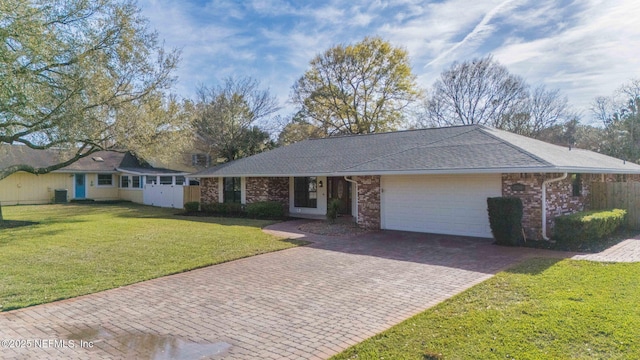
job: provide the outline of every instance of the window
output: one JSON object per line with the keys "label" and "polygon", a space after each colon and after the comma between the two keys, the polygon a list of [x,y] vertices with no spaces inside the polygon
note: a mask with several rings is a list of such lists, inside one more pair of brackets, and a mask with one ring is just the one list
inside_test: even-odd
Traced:
{"label": "window", "polygon": [[173,180],[172,176],[160,176],[160,182],[158,182],[162,185],[171,185],[173,184]]}
{"label": "window", "polygon": [[573,174],[572,177],[572,195],[575,196],[581,196],[582,184],[581,179],[581,175],[579,174]]}
{"label": "window", "polygon": [[100,186],[113,186],[113,176],[110,174],[98,174],[97,177],[98,177],[97,181],[97,185]]}
{"label": "window", "polygon": [[146,178],[146,184],[150,185],[154,185],[157,184],[157,176],[151,176],[147,175]]}
{"label": "window", "polygon": [[185,177],[183,176],[176,176],[175,180],[175,184],[178,185],[183,185],[185,182]]}
{"label": "window", "polygon": [[123,188],[133,188],[135,189],[142,188],[141,180],[141,176],[122,175],[120,178],[120,187]]}
{"label": "window", "polygon": [[224,177],[223,182],[224,192],[223,199],[225,203],[241,203],[241,178],[239,177],[228,178]]}
{"label": "window", "polygon": [[142,188],[141,176],[132,176],[132,180],[133,188]]}
{"label": "window", "polygon": [[189,179],[189,185],[192,186],[198,186],[200,185],[200,181],[195,179]]}
{"label": "window", "polygon": [[298,177],[294,179],[294,207],[313,208],[317,208],[317,182],[316,177]]}
{"label": "window", "polygon": [[122,175],[120,178],[120,187],[123,188],[128,188],[130,183],[129,182],[129,176],[125,175]]}
{"label": "window", "polygon": [[210,159],[211,159],[210,155],[206,154],[193,154],[192,157],[192,166],[206,167],[210,166]]}

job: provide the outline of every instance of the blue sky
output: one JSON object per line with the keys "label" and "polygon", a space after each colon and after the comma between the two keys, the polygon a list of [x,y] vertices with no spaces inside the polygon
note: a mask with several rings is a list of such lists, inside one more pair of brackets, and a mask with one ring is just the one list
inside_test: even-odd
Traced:
{"label": "blue sky", "polygon": [[226,0],[138,0],[142,11],[168,47],[182,49],[176,94],[192,98],[198,85],[214,85],[227,76],[251,76],[276,95],[284,107],[280,115],[288,116],[293,108],[287,104],[292,84],[308,69],[309,61],[316,55],[337,44],[355,43],[367,36],[379,36],[408,50],[419,85],[427,89],[452,62],[491,54],[513,73],[522,76],[532,85],[543,84],[550,89],[560,89],[577,111],[583,112],[583,122],[590,122],[589,106],[596,96],[607,96],[629,79],[640,77],[640,27],[635,23],[640,16],[640,0],[449,0],[429,1],[407,0],[387,1],[383,0],[299,1],[268,0],[232,1]]}

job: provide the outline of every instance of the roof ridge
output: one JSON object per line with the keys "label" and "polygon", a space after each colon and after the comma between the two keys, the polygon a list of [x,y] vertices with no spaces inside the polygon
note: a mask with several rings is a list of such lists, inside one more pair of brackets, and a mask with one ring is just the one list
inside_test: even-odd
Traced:
{"label": "roof ridge", "polygon": [[[449,140],[476,130],[477,128],[476,124],[471,125],[467,125],[459,126],[456,127],[468,127],[470,128],[466,131],[443,138],[438,140],[423,144],[411,146],[396,152],[383,155],[351,166],[340,170],[335,172],[343,172],[358,166],[375,161],[388,157],[402,153],[410,150],[424,147],[438,143],[447,140]],[[422,130],[428,130],[427,128]]]}
{"label": "roof ridge", "polygon": [[[484,134],[497,140],[505,144],[506,145],[515,149],[521,153],[525,154],[539,161],[548,166],[555,166],[554,164],[518,146],[487,131],[488,129],[494,130],[507,132],[507,131],[499,129],[492,128],[484,126],[481,126],[477,129]],[[521,135],[509,132],[511,134],[521,136]],[[528,137],[522,136],[526,138]],[[536,140],[538,139],[533,139]],[[551,143],[546,143],[549,144]]]}
{"label": "roof ridge", "polygon": [[310,138],[297,142],[322,140],[335,139],[347,138],[356,137],[365,137],[383,135],[399,133],[415,132],[422,131],[429,131],[436,130],[457,128],[466,127],[470,128],[480,126],[479,124],[465,124],[463,125],[444,126],[427,128],[409,129],[391,131],[370,133],[360,134],[345,134],[334,136],[330,136],[319,138]]}

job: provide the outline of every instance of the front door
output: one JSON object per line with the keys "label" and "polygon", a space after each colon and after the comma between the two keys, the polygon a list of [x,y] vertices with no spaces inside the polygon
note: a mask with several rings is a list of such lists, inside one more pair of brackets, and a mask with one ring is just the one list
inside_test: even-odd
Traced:
{"label": "front door", "polygon": [[84,199],[86,196],[86,174],[75,174],[75,198],[78,199]]}
{"label": "front door", "polygon": [[327,192],[328,198],[328,202],[330,202],[334,199],[338,199],[341,203],[341,207],[339,213],[345,215],[351,215],[351,184],[342,177],[328,177],[327,180],[328,191]]}

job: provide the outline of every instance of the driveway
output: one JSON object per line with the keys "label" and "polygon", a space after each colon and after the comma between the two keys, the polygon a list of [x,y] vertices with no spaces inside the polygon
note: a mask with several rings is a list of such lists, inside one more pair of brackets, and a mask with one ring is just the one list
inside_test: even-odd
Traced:
{"label": "driveway", "polygon": [[354,237],[325,237],[298,232],[299,220],[274,225],[265,231],[312,240],[312,245],[256,256],[76,298],[0,314],[0,358],[145,358],[149,359],[200,358],[249,359],[320,359],[329,357],[426,309],[490,277],[501,269],[531,256],[557,256],[561,253],[532,249],[498,247],[483,239],[385,231],[364,234]]}

